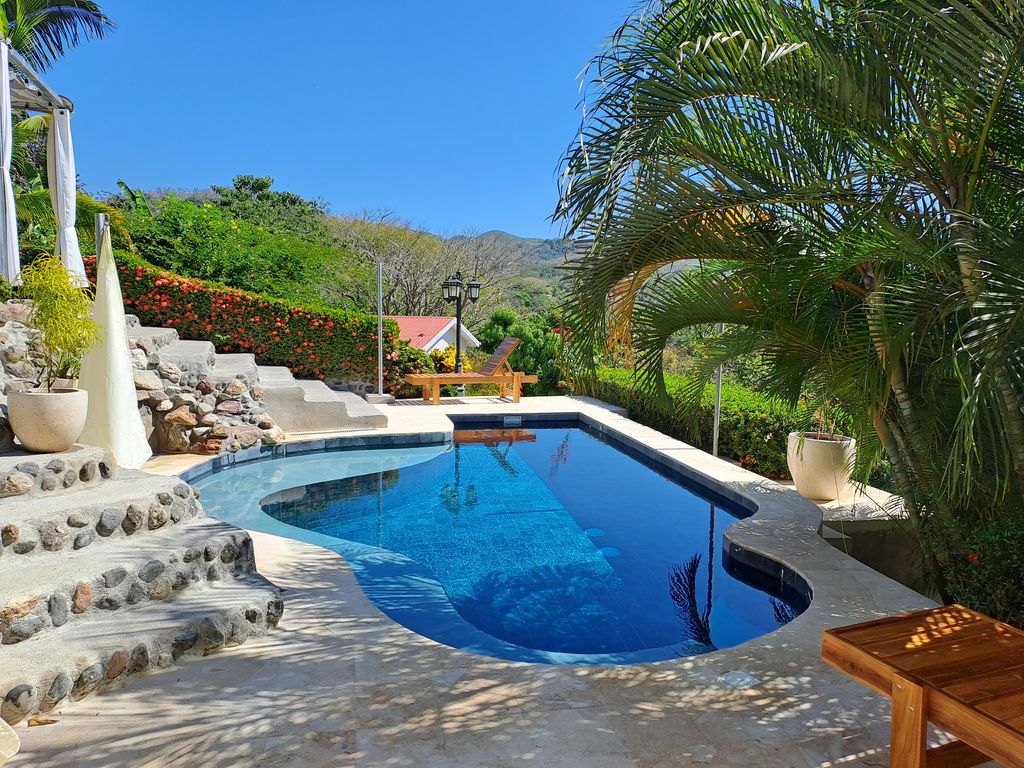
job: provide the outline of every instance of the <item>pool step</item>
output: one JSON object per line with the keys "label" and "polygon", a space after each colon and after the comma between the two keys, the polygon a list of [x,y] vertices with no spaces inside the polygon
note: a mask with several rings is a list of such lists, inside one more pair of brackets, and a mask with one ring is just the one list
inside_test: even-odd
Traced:
{"label": "pool step", "polygon": [[0,562],[0,580],[9,598],[0,612],[0,642],[4,647],[42,636],[68,623],[90,621],[106,613],[121,612],[151,600],[166,600],[174,590],[206,588],[210,584],[253,572],[255,568],[251,538],[244,530],[209,518],[200,518],[187,525],[150,534],[138,540],[123,540],[100,549],[69,552],[58,558],[7,559]]}
{"label": "pool step", "polygon": [[150,669],[166,667],[189,655],[206,654],[264,634],[278,623],[284,607],[278,589],[256,573],[219,583],[207,589],[174,591],[166,600],[149,602],[134,609],[101,614],[91,621],[70,622],[44,635],[10,646],[0,647],[0,691],[5,693],[0,710],[0,717],[13,725],[38,711],[48,711],[65,698],[76,700],[89,694],[113,688]]}

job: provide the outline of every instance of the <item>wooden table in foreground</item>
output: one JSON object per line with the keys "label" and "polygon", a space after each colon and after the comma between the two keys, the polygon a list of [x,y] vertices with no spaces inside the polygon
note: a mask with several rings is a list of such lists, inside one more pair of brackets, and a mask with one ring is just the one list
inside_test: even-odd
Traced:
{"label": "wooden table in foreground", "polygon": [[[897,768],[968,768],[994,759],[1012,768],[1024,768],[1024,633],[957,604],[828,630],[824,633],[822,657],[829,664],[893,700],[890,766]],[[927,749],[928,722],[960,740],[946,745]]]}

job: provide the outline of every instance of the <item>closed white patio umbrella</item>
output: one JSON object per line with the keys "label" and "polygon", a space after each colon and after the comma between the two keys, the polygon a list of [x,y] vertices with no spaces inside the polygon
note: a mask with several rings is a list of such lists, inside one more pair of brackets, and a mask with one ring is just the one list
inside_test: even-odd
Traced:
{"label": "closed white patio umbrella", "polygon": [[50,121],[47,145],[47,164],[50,196],[57,224],[56,252],[67,270],[84,285],[87,280],[76,230],[76,171],[70,125],[70,111],[66,109],[54,109]]}
{"label": "closed white patio umbrella", "polygon": [[9,282],[14,282],[20,271],[20,261],[13,182],[11,178],[11,166],[13,143],[12,105],[10,75],[10,49],[7,40],[0,40],[0,266],[4,278]]}
{"label": "closed white patio umbrella", "polygon": [[151,457],[152,453],[137,405],[132,365],[129,351],[126,320],[119,280],[112,250],[109,227],[104,216],[97,217],[98,240],[96,290],[93,318],[101,325],[103,336],[101,343],[87,353],[82,365],[79,386],[89,392],[88,420],[79,442],[108,449],[119,466],[138,469]]}

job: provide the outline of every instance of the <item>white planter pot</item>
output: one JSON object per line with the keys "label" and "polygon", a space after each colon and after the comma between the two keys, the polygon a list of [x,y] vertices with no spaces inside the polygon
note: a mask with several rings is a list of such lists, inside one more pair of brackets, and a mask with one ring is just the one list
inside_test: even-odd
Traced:
{"label": "white planter pot", "polygon": [[56,452],[68,450],[74,445],[84,429],[88,405],[88,391],[75,389],[56,389],[49,391],[36,389],[19,392],[11,392],[8,397],[8,414],[12,429],[24,448],[33,452]]}
{"label": "white planter pot", "polygon": [[793,432],[788,435],[787,463],[797,490],[806,498],[818,500],[834,500],[840,497],[850,480],[854,463],[856,444],[854,439],[840,435],[812,432],[801,433]]}

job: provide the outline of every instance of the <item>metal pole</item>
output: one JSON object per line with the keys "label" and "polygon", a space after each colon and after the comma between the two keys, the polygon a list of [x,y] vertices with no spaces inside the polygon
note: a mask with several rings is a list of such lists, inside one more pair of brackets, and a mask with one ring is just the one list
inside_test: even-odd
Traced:
{"label": "metal pole", "polygon": [[377,387],[379,395],[383,395],[383,301],[382,295],[383,283],[383,264],[379,261],[377,264],[377,297],[378,361],[378,376]]}
{"label": "metal pole", "polygon": [[[465,285],[463,284],[460,288],[456,303],[456,373],[463,373],[463,368],[461,346],[461,322],[462,311],[463,295],[465,291]],[[465,386],[460,383],[457,387],[457,391],[460,397],[465,394]],[[461,279],[461,274],[457,272],[460,283],[464,282]]]}
{"label": "metal pole", "polygon": [[[712,455],[718,456],[719,444],[719,438],[721,411],[721,403],[723,368],[721,365],[716,369],[715,382],[716,389],[714,414]],[[724,332],[724,324],[718,323],[717,330],[720,335]]]}

